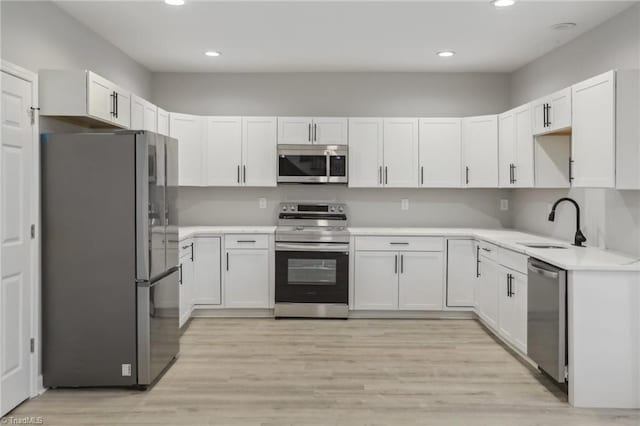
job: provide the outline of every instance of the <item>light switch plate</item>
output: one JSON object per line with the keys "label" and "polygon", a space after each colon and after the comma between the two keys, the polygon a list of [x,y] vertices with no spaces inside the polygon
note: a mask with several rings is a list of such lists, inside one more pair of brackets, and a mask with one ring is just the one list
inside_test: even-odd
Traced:
{"label": "light switch plate", "polygon": [[401,210],[408,210],[409,208],[409,200],[405,198],[406,199],[401,199]]}
{"label": "light switch plate", "polygon": [[500,202],[500,209],[501,211],[505,211],[509,210],[509,200],[507,199],[501,199]]}
{"label": "light switch plate", "polygon": [[267,202],[266,198],[262,197],[263,198],[259,198],[259,208],[261,209],[265,209],[267,206]]}

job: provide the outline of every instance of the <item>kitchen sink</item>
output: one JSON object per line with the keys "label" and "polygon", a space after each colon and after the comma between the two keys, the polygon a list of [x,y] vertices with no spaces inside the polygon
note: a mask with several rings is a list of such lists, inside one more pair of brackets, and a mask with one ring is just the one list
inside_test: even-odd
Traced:
{"label": "kitchen sink", "polygon": [[567,246],[549,243],[518,243],[524,246],[529,248],[542,249],[565,249],[569,248]]}

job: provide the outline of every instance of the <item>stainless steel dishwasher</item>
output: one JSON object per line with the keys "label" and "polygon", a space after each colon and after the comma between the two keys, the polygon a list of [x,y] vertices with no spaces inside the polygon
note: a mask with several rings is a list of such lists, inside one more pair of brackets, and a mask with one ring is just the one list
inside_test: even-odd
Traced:
{"label": "stainless steel dishwasher", "polygon": [[541,370],[560,383],[564,383],[566,378],[567,355],[566,296],[566,285],[567,275],[565,270],[533,258],[529,258],[528,265],[528,283],[527,356],[537,363]]}

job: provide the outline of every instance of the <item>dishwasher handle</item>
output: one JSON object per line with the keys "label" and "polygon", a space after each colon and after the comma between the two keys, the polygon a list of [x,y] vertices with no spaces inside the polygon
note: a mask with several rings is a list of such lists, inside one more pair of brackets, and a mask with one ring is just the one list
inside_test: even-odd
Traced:
{"label": "dishwasher handle", "polygon": [[541,275],[547,278],[558,279],[560,273],[556,270],[550,270],[545,268],[544,266],[530,261],[528,264],[528,271],[532,272],[536,274]]}

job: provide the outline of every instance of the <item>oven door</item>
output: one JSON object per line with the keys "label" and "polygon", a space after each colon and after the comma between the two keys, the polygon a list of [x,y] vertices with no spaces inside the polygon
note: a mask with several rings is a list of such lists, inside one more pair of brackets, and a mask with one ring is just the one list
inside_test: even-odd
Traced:
{"label": "oven door", "polygon": [[[348,304],[348,274],[349,262],[348,245],[342,244],[276,243],[276,272],[275,299],[275,303],[305,303]],[[309,245],[321,250],[310,250]]]}

